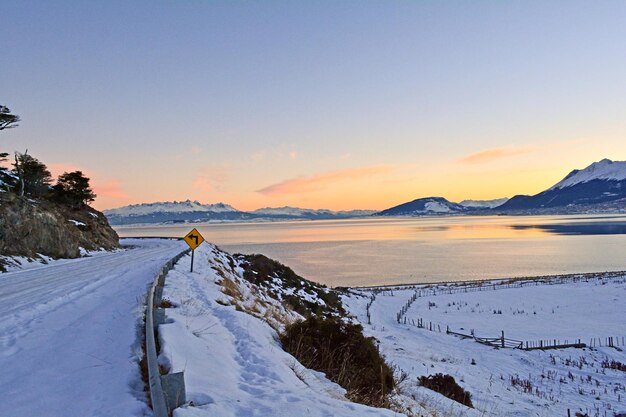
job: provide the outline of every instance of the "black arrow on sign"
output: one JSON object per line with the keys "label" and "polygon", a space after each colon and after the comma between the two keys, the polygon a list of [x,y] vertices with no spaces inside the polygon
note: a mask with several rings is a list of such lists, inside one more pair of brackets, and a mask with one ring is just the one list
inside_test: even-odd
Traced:
{"label": "black arrow on sign", "polygon": [[194,239],[195,240],[195,244],[198,245],[198,241],[199,237],[196,235],[193,234],[189,235],[190,240],[191,239]]}

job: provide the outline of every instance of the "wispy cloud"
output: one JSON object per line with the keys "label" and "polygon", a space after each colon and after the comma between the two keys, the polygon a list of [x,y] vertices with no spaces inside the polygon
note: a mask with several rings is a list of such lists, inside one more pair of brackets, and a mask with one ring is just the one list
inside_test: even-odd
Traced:
{"label": "wispy cloud", "polygon": [[211,192],[215,189],[219,189],[223,183],[228,181],[231,176],[231,168],[227,166],[214,166],[205,168],[195,177],[193,184],[193,188],[198,191],[205,193]]}
{"label": "wispy cloud", "polygon": [[328,172],[315,175],[290,179],[256,190],[260,193],[269,196],[287,194],[297,194],[308,193],[322,190],[335,183],[348,180],[358,180],[390,172],[396,168],[390,165],[376,165],[351,169]]}
{"label": "wispy cloud", "polygon": [[[47,165],[48,168],[52,176],[56,179],[60,175],[66,172],[70,172],[82,170],[76,166],[72,164],[60,163],[52,163]],[[83,173],[86,172],[82,169]]]}
{"label": "wispy cloud", "polygon": [[102,182],[98,181],[94,181],[93,188],[95,194],[99,197],[105,197],[113,199],[122,200],[126,200],[130,198],[127,193],[123,191],[122,187],[119,180],[107,180]]}
{"label": "wispy cloud", "polygon": [[532,147],[520,147],[511,146],[507,147],[504,147],[488,149],[473,153],[457,160],[458,162],[466,164],[482,164],[509,157],[524,155],[536,151],[536,148]]}

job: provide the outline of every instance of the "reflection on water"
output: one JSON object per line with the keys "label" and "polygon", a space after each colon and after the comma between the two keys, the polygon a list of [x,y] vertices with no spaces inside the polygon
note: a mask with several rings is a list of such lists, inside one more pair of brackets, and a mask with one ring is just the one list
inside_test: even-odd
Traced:
{"label": "reflection on water", "polygon": [[[251,223],[193,224],[207,239],[232,252],[262,253],[286,263],[305,277],[332,285],[361,285],[478,279],[626,269],[623,262],[626,245],[626,216],[533,216],[521,217],[501,216],[463,217],[400,218],[375,218],[340,220]],[[124,226],[115,228],[121,236],[184,236],[192,226],[188,224],[153,226]]]}
{"label": "reflection on water", "polygon": [[571,235],[603,235],[626,234],[626,222],[607,222],[605,223],[567,223],[561,224],[539,225],[532,226],[530,225],[517,225],[511,226],[515,229],[520,230],[538,229],[552,234]]}

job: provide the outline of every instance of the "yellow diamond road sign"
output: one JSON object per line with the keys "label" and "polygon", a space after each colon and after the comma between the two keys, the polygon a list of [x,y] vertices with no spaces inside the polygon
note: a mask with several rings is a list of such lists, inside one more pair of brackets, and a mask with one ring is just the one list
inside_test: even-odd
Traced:
{"label": "yellow diamond road sign", "polygon": [[195,228],[187,234],[184,238],[185,241],[189,246],[192,250],[195,250],[199,245],[203,243],[205,239],[203,237]]}

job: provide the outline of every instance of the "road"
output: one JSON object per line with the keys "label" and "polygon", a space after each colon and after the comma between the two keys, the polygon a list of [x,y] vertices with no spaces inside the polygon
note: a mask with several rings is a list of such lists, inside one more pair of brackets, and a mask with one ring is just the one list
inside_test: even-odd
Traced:
{"label": "road", "polygon": [[157,239],[144,240],[124,239],[125,250],[114,253],[106,253],[70,261],[58,261],[40,268],[0,274],[0,394],[0,416],[41,417],[131,416],[151,414],[146,404],[137,364],[141,349],[138,333],[143,311],[142,306],[147,287],[163,264],[186,247],[183,242]]}

